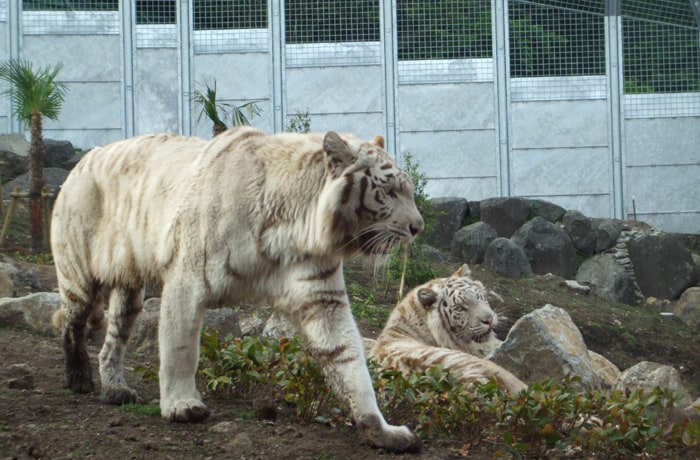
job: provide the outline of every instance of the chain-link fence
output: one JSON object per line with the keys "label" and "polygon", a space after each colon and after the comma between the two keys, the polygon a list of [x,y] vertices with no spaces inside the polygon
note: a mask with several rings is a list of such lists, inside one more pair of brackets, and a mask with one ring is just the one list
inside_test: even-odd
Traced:
{"label": "chain-link fence", "polygon": [[[477,196],[484,193],[549,198],[593,215],[626,216],[627,194],[638,194],[651,181],[673,176],[675,183],[693,183],[697,178],[699,138],[691,128],[700,118],[700,40],[698,0],[403,0],[338,0],[332,2],[289,0],[0,0],[0,30],[6,30],[10,54],[42,62],[66,64],[62,73],[71,84],[69,126],[59,133],[82,138],[81,146],[99,132],[99,142],[113,140],[116,133],[128,135],[155,130],[197,131],[189,94],[200,75],[215,75],[220,84],[220,97],[229,102],[259,101],[265,109],[259,128],[282,129],[293,112],[308,110],[314,129],[343,129],[364,136],[384,132],[390,150],[410,149],[430,174],[431,193]],[[700,215],[686,192],[667,197],[645,196],[649,217],[675,212],[679,227],[687,216]],[[101,101],[89,115],[80,113],[85,101]],[[9,109],[0,118],[13,131]],[[586,177],[570,173],[586,168]],[[7,21],[20,16],[19,25]]]}
{"label": "chain-link fence", "polygon": [[624,73],[624,94],[635,96],[625,98],[624,110],[627,117],[679,116],[700,113],[700,97],[688,97],[687,93],[700,93],[700,50],[698,46],[698,25],[687,0],[662,0],[655,2],[635,0],[622,2]]}
{"label": "chain-link fence", "polygon": [[605,64],[604,2],[584,1],[548,0],[535,1],[514,0],[509,2],[510,74],[512,78],[512,100],[540,100],[606,98]]}
{"label": "chain-link fence", "polygon": [[491,0],[478,0],[467,2],[459,0],[448,0],[428,2],[417,0],[397,2],[396,9],[396,36],[399,66],[399,82],[439,82],[488,81],[493,79]]}
{"label": "chain-link fence", "polygon": [[29,35],[34,34],[40,35],[45,34],[116,34],[120,33],[118,12],[119,8],[119,0],[22,0],[23,15],[22,20],[22,32]]}
{"label": "chain-link fence", "polygon": [[286,50],[285,55],[287,67],[330,65],[337,66],[346,65],[380,64],[380,19],[379,2],[368,0],[349,0],[329,2],[310,2],[302,0],[285,1],[284,23]]}
{"label": "chain-link fence", "polygon": [[269,47],[268,16],[268,0],[198,0],[193,3],[193,29],[194,51],[198,53],[211,52],[256,51],[266,51]]}

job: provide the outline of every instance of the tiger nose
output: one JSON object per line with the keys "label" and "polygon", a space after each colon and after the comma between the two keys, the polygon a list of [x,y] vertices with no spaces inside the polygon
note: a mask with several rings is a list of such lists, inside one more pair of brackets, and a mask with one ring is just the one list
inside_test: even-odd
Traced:
{"label": "tiger nose", "polygon": [[424,229],[424,221],[420,215],[419,218],[413,222],[412,221],[409,225],[409,229],[411,233],[414,237],[421,233]]}
{"label": "tiger nose", "polygon": [[493,321],[493,317],[494,316],[490,315],[484,320],[482,320],[482,323],[490,325],[492,325]]}
{"label": "tiger nose", "polygon": [[417,225],[411,224],[409,225],[409,229],[411,233],[414,237],[421,233],[423,230],[423,224],[421,221],[421,223]]}

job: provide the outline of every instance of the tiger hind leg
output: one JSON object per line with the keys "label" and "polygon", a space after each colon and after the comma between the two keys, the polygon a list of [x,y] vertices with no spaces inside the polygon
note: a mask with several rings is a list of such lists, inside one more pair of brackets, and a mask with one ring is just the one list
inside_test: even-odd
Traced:
{"label": "tiger hind leg", "polygon": [[89,317],[92,313],[96,299],[96,288],[93,283],[88,282],[82,283],[82,287],[62,282],[59,277],[59,285],[63,314],[62,332],[65,362],[65,387],[76,393],[88,393],[94,390],[90,360],[86,346],[86,326]]}
{"label": "tiger hind leg", "polygon": [[109,309],[107,330],[104,343],[99,356],[99,367],[101,379],[101,389],[100,398],[102,402],[117,405],[135,403],[138,397],[137,393],[127,385],[124,375],[124,357],[128,340],[137,317],[143,307],[143,289],[135,289],[124,287],[114,287],[109,296]]}

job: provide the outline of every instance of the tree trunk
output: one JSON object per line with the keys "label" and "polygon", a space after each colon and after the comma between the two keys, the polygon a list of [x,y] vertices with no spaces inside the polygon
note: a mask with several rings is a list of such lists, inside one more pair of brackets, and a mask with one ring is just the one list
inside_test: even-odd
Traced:
{"label": "tree trunk", "polygon": [[38,112],[31,113],[30,130],[31,139],[28,155],[29,202],[29,209],[31,225],[31,237],[32,249],[35,254],[43,252],[44,246],[42,219],[41,192],[45,184],[43,176],[43,162],[45,154],[45,147],[42,136],[42,115]]}

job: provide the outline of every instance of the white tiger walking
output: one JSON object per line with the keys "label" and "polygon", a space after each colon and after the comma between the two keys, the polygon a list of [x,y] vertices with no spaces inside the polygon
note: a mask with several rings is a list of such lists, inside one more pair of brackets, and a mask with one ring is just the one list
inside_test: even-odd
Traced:
{"label": "white tiger walking", "polygon": [[360,337],[349,306],[342,273],[343,258],[359,254],[384,254],[395,244],[412,240],[423,228],[423,221],[413,201],[413,186],[407,174],[394,165],[379,136],[370,142],[337,133],[268,135],[248,127],[229,130],[210,141],[173,135],[149,135],[118,142],[90,151],[71,172],[57,199],[52,220],[51,239],[65,319],[63,335],[66,364],[66,386],[76,392],[89,392],[94,389],[83,331],[101,287],[111,288],[107,335],[99,357],[102,401],[120,404],[136,401],[136,393],[125,383],[123,362],[125,349],[135,318],[141,310],[145,282],[163,285],[159,332],[160,356],[160,401],[162,417],[172,421],[196,423],[210,414],[195,386],[200,331],[206,308],[226,303],[268,303],[296,323],[335,391],[346,400],[359,428],[370,445],[398,451],[418,451],[421,442],[405,427],[387,425],[377,406]]}

